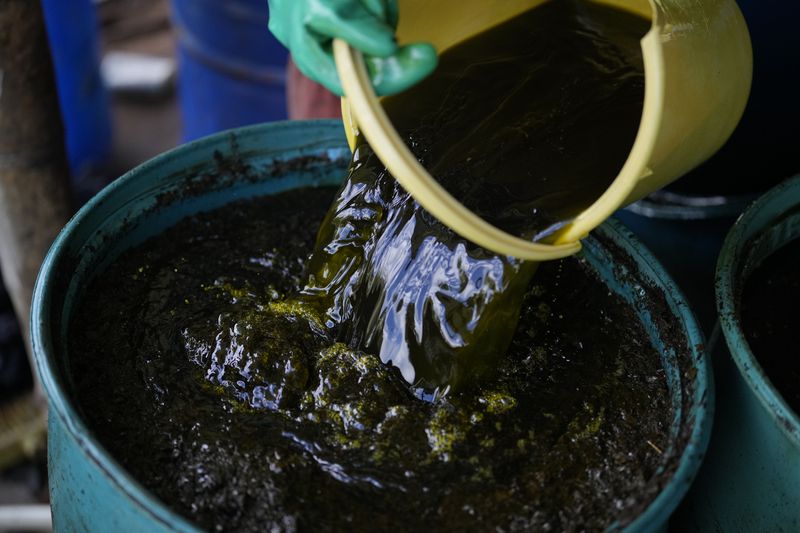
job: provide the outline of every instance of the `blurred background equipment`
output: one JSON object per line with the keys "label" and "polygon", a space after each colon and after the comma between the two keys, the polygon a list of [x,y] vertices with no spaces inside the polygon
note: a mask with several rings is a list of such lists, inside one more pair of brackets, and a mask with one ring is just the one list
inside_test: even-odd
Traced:
{"label": "blurred background equipment", "polygon": [[[0,73],[2,80],[0,99],[0,264],[6,290],[21,328],[21,336],[4,330],[0,364],[5,380],[19,378],[23,384],[31,379],[31,374],[20,372],[19,340],[27,337],[32,288],[42,260],[55,236],[71,215],[71,204],[64,136],[46,32],[40,3],[27,0],[8,0],[0,4]],[[34,378],[32,389],[20,393],[20,382],[9,387],[15,394],[4,393],[0,405],[0,469],[26,456],[31,458],[42,445],[46,419],[46,407],[40,388]],[[14,324],[6,309],[4,324],[7,328]],[[30,346],[26,339],[22,347]]]}
{"label": "blurred background equipment", "polygon": [[99,73],[99,50],[96,14],[92,0],[41,0],[44,13],[66,136],[66,144],[72,174],[76,180],[93,172],[106,161],[110,153],[112,128],[108,95]]}
{"label": "blurred background equipment", "polygon": [[[104,185],[142,162],[178,145],[181,140],[181,117],[175,87],[175,56],[175,41],[170,18],[170,0],[106,0],[96,6],[99,25],[99,38],[102,52],[101,71],[110,93],[113,130],[113,145],[110,159],[90,193],[96,192]],[[136,62],[136,68],[141,77],[137,78],[132,70],[131,59]],[[120,70],[125,71],[125,81],[119,79]]]}
{"label": "blurred background equipment", "polygon": [[285,89],[288,52],[267,30],[268,10],[266,0],[172,0],[174,25],[178,44],[179,74],[179,91],[183,123],[183,140],[192,140],[224,129],[287,118]]}
{"label": "blurred background equipment", "polygon": [[[5,290],[0,285],[0,470],[24,457],[32,457],[41,449],[46,418],[42,403],[33,397],[32,386],[33,375],[26,359],[25,343],[10,300]],[[3,498],[4,490],[0,479],[0,504],[9,503],[9,497]],[[18,487],[16,492],[25,491]]]}
{"label": "blurred background equipment", "polygon": [[0,507],[0,525],[6,526],[5,531],[23,532],[32,531],[49,531],[52,527],[52,523],[49,506],[45,505],[16,505]]}
{"label": "blurred background equipment", "polygon": [[157,98],[168,94],[171,89],[175,74],[175,62],[170,58],[136,53],[117,51],[111,51],[104,55],[101,66],[101,71],[104,83],[112,93],[143,98]]}

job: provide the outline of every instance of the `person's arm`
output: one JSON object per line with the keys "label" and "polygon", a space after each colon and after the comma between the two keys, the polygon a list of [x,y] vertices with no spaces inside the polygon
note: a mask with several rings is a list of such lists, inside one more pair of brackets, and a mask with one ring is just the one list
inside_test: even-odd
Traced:
{"label": "person's arm", "polygon": [[297,66],[308,77],[320,83],[333,92],[341,96],[342,91],[332,53],[332,42],[334,38],[341,39],[363,52],[376,91],[380,96],[400,92],[422,80],[436,68],[436,50],[428,43],[416,43],[400,46],[396,42],[394,32],[398,16],[396,0],[268,0],[270,13],[269,29],[290,51]]}

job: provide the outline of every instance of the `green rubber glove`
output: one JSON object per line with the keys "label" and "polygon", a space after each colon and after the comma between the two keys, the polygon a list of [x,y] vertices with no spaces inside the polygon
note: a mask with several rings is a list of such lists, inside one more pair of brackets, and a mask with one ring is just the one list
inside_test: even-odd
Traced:
{"label": "green rubber glove", "polygon": [[307,76],[339,95],[343,94],[332,53],[332,40],[338,37],[363,52],[373,85],[378,95],[387,95],[401,92],[428,76],[435,68],[437,63],[436,50],[428,43],[418,43],[402,46],[397,45],[394,34],[398,16],[396,0],[268,0],[270,15],[269,28],[279,41],[289,49],[298,68]]}

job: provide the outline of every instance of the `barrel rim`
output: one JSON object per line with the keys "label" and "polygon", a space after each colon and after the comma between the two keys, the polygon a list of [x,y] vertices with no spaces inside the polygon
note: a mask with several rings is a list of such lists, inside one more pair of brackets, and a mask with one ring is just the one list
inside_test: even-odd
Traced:
{"label": "barrel rim", "polygon": [[[685,336],[696,374],[693,379],[694,385],[692,396],[687,403],[690,412],[681,415],[686,418],[683,424],[691,425],[691,432],[676,469],[657,497],[649,504],[645,511],[623,530],[629,533],[651,531],[665,525],[688,491],[698,472],[709,445],[715,407],[715,387],[710,357],[706,348],[704,335],[684,294],[654,255],[636,237],[624,224],[612,218],[602,224],[595,231],[610,237],[616,242],[622,244],[635,261],[641,275],[650,278],[664,291],[664,295],[673,317],[680,320],[680,326]],[[689,377],[681,376],[682,380]]]}
{"label": "barrel rim", "polygon": [[[720,326],[732,358],[748,386],[780,430],[796,447],[800,447],[800,415],[791,408],[774,385],[755,356],[745,336],[740,320],[739,308],[742,285],[746,278],[744,267],[752,255],[754,241],[781,222],[781,218],[800,207],[800,174],[775,186],[751,205],[738,219],[726,237],[717,265],[716,278],[716,300]],[[795,239],[800,239],[800,234],[781,242],[781,246]],[[770,254],[778,250],[779,246],[769,251]]]}
{"label": "barrel rim", "polygon": [[[181,155],[199,151],[211,152],[210,148],[226,144],[233,131],[239,139],[267,134],[275,136],[286,130],[308,130],[315,127],[329,130],[343,127],[340,119],[310,121],[278,122],[245,127],[215,134],[166,152],[128,172],[94,197],[77,213],[57,237],[43,264],[36,282],[31,313],[31,338],[37,369],[48,395],[48,400],[54,414],[70,436],[81,448],[89,460],[106,473],[108,479],[149,516],[167,526],[181,531],[194,532],[199,530],[190,521],[173,511],[128,473],[94,437],[80,416],[58,374],[54,336],[49,325],[53,289],[48,279],[55,275],[54,268],[67,252],[67,245],[81,222],[125,184],[136,180],[141,173],[150,172]],[[678,465],[656,497],[635,520],[625,527],[625,531],[645,531],[665,523],[685,494],[696,475],[709,442],[714,400],[713,378],[701,331],[684,296],[657,260],[621,223],[610,220],[596,230],[631,255],[642,274],[650,278],[662,289],[673,316],[680,320],[680,327],[687,341],[696,374],[694,380],[693,395],[688,404],[690,408],[685,424],[692,424],[690,437],[679,457]],[[342,131],[342,148],[346,146]]]}

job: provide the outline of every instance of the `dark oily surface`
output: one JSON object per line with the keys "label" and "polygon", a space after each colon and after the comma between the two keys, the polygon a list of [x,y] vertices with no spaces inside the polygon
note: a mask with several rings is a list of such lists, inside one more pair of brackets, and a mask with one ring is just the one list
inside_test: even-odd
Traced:
{"label": "dark oily surface", "polygon": [[[650,23],[635,16],[587,2],[561,0],[543,5],[445,52],[435,73],[413,89],[385,101],[386,110],[414,153],[437,180],[468,207],[504,230],[535,240],[545,240],[603,193],[623,166],[639,126],[644,88],[640,40]],[[428,395],[463,386],[494,369],[497,357],[503,354],[514,332],[524,291],[536,266],[490,253],[463,240],[428,214],[396,182],[364,141],[357,148],[350,173],[322,227],[309,270],[312,275],[304,293],[340,341],[378,355],[399,368],[406,380]]]}
{"label": "dark oily surface", "polygon": [[305,283],[303,266],[334,190],[320,189],[287,193],[192,217],[122,256],[90,285],[70,328],[69,365],[79,409],[100,441],[129,472],[170,506],[199,525],[212,530],[431,530],[454,531],[500,528],[507,530],[601,530],[614,523],[627,524],[650,503],[666,482],[682,447],[668,437],[673,416],[661,363],[635,315],[576,259],[542,265],[525,295],[518,329],[493,378],[430,403],[419,400],[394,367],[382,365],[378,358],[332,341],[313,315],[285,299]]}
{"label": "dark oily surface", "polygon": [[797,305],[800,300],[800,238],[779,249],[754,270],[745,283],[741,299],[742,328],[753,353],[768,377],[788,404],[796,413],[800,414],[800,356],[797,348],[800,344],[800,320],[797,313]]}

